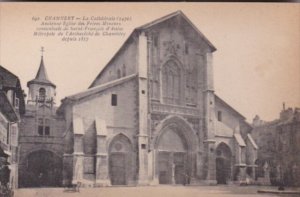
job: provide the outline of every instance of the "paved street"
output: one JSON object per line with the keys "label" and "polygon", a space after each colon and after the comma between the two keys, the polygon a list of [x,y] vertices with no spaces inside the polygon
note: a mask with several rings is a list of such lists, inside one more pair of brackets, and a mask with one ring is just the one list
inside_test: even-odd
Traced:
{"label": "paved street", "polygon": [[150,186],[148,187],[117,187],[95,188],[81,188],[80,193],[76,192],[64,192],[64,188],[49,188],[27,189],[19,189],[15,191],[15,196],[19,197],[76,197],[80,196],[87,197],[97,196],[112,197],[124,197],[128,196],[145,197],[200,197],[237,197],[241,196],[246,197],[295,197],[298,195],[284,194],[279,195],[273,194],[258,194],[257,191],[259,189],[271,189],[276,190],[276,188],[266,187],[260,187],[246,186],[242,187],[232,186],[186,186],[188,187],[180,186]]}

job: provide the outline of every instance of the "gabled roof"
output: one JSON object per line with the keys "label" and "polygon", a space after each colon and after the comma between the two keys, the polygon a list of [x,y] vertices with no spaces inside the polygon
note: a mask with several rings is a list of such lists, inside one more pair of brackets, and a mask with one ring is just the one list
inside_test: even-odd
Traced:
{"label": "gabled roof", "polygon": [[18,81],[19,81],[18,77],[0,65],[0,86],[4,87],[15,88],[18,86]]}
{"label": "gabled roof", "polygon": [[55,84],[54,84],[49,80],[46,69],[44,64],[43,57],[42,55],[40,65],[37,73],[35,79],[32,80],[27,83],[28,88],[30,84],[34,84],[35,83],[45,85],[49,85],[55,88],[56,87]]}
{"label": "gabled roof", "polygon": [[256,143],[252,137],[251,134],[248,133],[247,136],[249,140],[255,149],[258,149],[258,147]]}
{"label": "gabled roof", "polygon": [[170,14],[143,25],[134,29],[133,31],[126,40],[116,53],[114,55],[104,67],[93,81],[89,87],[89,88],[93,87],[93,86],[96,81],[106,69],[115,58],[127,45],[139,32],[146,30],[156,25],[171,19],[177,16],[181,16],[198,34],[208,45],[211,49],[213,51],[217,50],[216,49],[213,45],[200,31],[188,18],[183,12],[179,10]]}
{"label": "gabled roof", "polygon": [[1,89],[6,92],[9,90],[11,90],[15,91],[17,99],[18,97],[19,99],[19,112],[22,114],[26,113],[25,112],[25,106],[24,93],[21,86],[21,83],[18,77],[0,65],[0,89]]}
{"label": "gabled roof", "polygon": [[246,145],[242,137],[239,133],[235,133],[234,136],[234,137],[236,140],[239,146],[245,147]]}
{"label": "gabled roof", "polygon": [[235,114],[241,118],[241,119],[245,120],[246,118],[236,110],[227,103],[225,101],[215,94],[215,97],[216,101],[224,105],[229,109]]}
{"label": "gabled roof", "polygon": [[204,35],[189,19],[181,10],[179,10],[177,11],[172,13],[155,20],[151,22],[145,24],[135,29],[140,30],[145,30],[154,26],[158,24],[166,21],[178,16],[180,16],[195,30],[198,34],[208,45],[211,49],[213,52],[214,50],[215,52],[216,48]]}
{"label": "gabled roof", "polygon": [[138,74],[134,74],[127,76],[110,82],[97,86],[93,87],[82,92],[69,96],[63,99],[62,102],[66,101],[64,100],[74,101],[81,100],[79,99],[85,98],[89,96],[100,92],[107,89],[123,83],[132,79],[136,77],[137,75]]}

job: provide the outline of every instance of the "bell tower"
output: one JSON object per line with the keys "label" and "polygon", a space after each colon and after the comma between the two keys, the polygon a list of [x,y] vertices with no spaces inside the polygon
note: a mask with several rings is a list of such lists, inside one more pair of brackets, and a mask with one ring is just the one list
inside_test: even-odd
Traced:
{"label": "bell tower", "polygon": [[40,103],[49,104],[52,106],[55,105],[56,89],[56,85],[51,82],[48,77],[43,58],[44,49],[45,48],[41,47],[41,60],[39,68],[37,73],[34,79],[28,81],[27,86],[29,88],[27,104],[36,104]]}

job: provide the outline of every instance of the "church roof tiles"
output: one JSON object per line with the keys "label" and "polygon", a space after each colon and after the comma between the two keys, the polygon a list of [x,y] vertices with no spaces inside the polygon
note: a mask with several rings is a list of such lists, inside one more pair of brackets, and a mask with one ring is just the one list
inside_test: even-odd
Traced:
{"label": "church roof tiles", "polygon": [[18,84],[19,80],[17,76],[12,73],[0,65],[0,85],[3,87],[7,87],[14,88],[18,86]]}
{"label": "church roof tiles", "polygon": [[246,146],[245,142],[242,137],[240,133],[236,133],[235,132],[234,137],[236,140],[239,146],[245,147]]}
{"label": "church roof tiles", "polygon": [[74,101],[79,100],[81,99],[89,96],[107,89],[123,83],[132,79],[136,77],[138,75],[136,74],[131,74],[133,75],[126,76],[122,78],[112,81],[109,82],[104,84],[93,87],[79,93],[69,96],[62,100],[63,102],[66,100]]}

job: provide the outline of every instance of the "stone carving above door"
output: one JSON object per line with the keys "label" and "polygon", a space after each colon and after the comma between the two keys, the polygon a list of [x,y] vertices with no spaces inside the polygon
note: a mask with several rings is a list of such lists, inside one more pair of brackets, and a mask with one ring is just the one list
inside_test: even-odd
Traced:
{"label": "stone carving above door", "polygon": [[181,48],[179,44],[175,43],[175,41],[173,40],[169,40],[171,41],[165,41],[163,42],[164,52],[165,50],[164,56],[173,55],[177,56],[178,52],[180,49]]}

